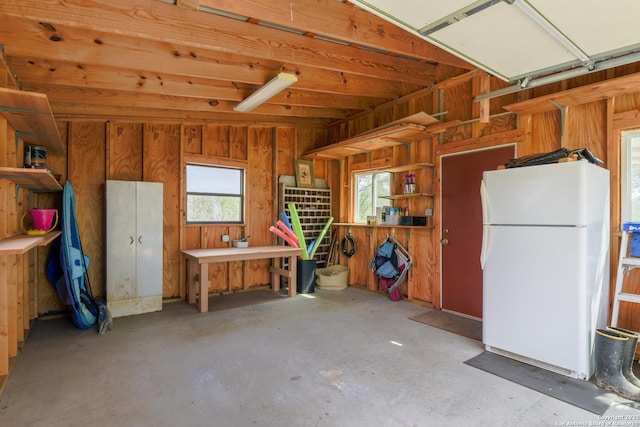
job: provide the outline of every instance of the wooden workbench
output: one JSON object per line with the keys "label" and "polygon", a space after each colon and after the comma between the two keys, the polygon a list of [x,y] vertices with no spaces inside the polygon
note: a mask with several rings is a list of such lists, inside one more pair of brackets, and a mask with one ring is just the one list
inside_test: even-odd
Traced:
{"label": "wooden workbench", "polygon": [[[208,276],[208,264],[218,262],[243,261],[257,259],[272,259],[272,266],[270,267],[272,287],[276,293],[280,288],[280,276],[288,277],[289,288],[288,295],[292,298],[296,293],[296,258],[300,253],[300,249],[287,246],[258,246],[245,248],[234,248],[191,249],[182,251],[187,261],[187,278],[188,302],[193,305],[196,301],[196,292],[199,284],[199,296],[198,307],[200,312],[208,312],[208,291],[210,283]],[[288,270],[281,267],[280,262],[281,257],[289,257]]]}

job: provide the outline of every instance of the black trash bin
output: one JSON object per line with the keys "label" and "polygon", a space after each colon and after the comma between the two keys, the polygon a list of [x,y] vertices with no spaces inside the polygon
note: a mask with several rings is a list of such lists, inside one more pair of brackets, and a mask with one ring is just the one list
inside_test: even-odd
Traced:
{"label": "black trash bin", "polygon": [[296,289],[297,293],[305,294],[310,293],[314,293],[315,287],[316,260],[307,260],[297,259],[297,283]]}

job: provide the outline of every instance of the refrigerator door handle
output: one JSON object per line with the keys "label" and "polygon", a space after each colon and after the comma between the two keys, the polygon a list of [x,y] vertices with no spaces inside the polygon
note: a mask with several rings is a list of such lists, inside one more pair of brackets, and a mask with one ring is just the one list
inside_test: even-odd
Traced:
{"label": "refrigerator door handle", "polygon": [[489,223],[488,214],[488,208],[487,193],[486,186],[484,180],[481,181],[480,190],[481,205],[482,213],[482,222],[483,224],[487,224]]}
{"label": "refrigerator door handle", "polygon": [[490,231],[488,225],[483,225],[482,240],[481,252],[480,257],[480,263],[481,269],[485,269],[484,268],[487,258],[487,250]]}
{"label": "refrigerator door handle", "polygon": [[480,191],[482,211],[483,222],[482,241],[481,248],[480,261],[481,269],[485,269],[484,268],[486,262],[487,254],[487,250],[489,234],[488,217],[487,208],[486,191],[486,187],[483,179],[481,182]]}

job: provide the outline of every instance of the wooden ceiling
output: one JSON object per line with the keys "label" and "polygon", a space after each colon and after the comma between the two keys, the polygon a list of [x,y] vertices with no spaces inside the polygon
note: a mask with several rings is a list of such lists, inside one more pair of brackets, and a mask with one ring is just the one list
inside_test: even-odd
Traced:
{"label": "wooden ceiling", "polygon": [[[115,119],[300,124],[328,124],[432,87],[438,75],[462,73],[472,66],[348,2],[333,0],[70,0],[1,0],[0,5],[0,39],[8,65],[22,89],[47,94],[56,119]],[[263,105],[248,113],[233,112],[233,107],[281,71],[298,74],[298,82]]]}

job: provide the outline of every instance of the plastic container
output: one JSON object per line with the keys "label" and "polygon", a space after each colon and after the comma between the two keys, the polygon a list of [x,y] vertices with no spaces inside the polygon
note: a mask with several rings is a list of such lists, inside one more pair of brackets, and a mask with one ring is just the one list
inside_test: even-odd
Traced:
{"label": "plastic container", "polygon": [[232,240],[232,246],[238,248],[246,248],[249,246],[249,242],[244,240]]}
{"label": "plastic container", "polygon": [[335,265],[324,268],[320,268],[316,270],[316,284],[320,290],[342,290],[347,288],[348,284],[348,280],[349,268],[342,265]]}

